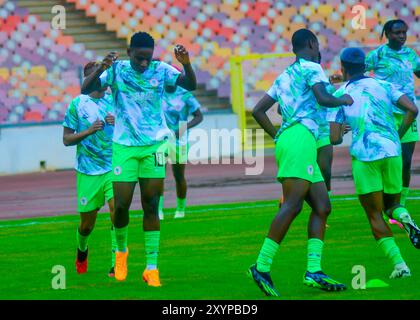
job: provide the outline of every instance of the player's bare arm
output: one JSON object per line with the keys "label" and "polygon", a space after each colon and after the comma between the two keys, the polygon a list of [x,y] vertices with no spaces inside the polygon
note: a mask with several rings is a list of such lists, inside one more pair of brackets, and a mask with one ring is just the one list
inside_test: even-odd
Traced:
{"label": "player's bare arm", "polygon": [[174,51],[175,56],[178,62],[180,62],[183,66],[185,73],[180,75],[175,83],[187,90],[192,91],[196,89],[197,83],[195,73],[191,65],[188,51],[186,50],[184,46],[180,45],[176,45]]}
{"label": "player's bare arm", "polygon": [[84,79],[81,89],[81,93],[84,94],[89,94],[93,92],[94,91],[101,89],[101,86],[99,78],[102,73],[110,67],[111,67],[114,62],[118,59],[118,53],[116,52],[110,52],[102,61],[98,66],[94,72],[93,72],[88,76]]}
{"label": "player's bare arm", "polygon": [[316,83],[312,88],[313,91],[316,99],[318,103],[322,106],[330,108],[336,107],[344,105],[352,105],[353,103],[353,99],[347,94],[337,98],[327,92],[326,88],[324,83]]}
{"label": "player's bare arm", "polygon": [[76,145],[89,136],[104,128],[104,124],[101,120],[97,119],[88,129],[81,132],[77,133],[76,134],[74,130],[67,127],[64,127],[63,134],[63,144],[66,146],[71,146]]}
{"label": "player's bare arm", "polygon": [[271,97],[267,94],[265,94],[258,103],[257,103],[252,112],[252,115],[254,118],[263,129],[274,139],[277,133],[277,130],[272,123],[268,117],[266,113],[274,104],[276,101]]}
{"label": "player's bare arm", "polygon": [[414,103],[405,95],[403,95],[398,99],[397,104],[398,108],[406,112],[402,123],[398,131],[399,136],[400,138],[404,136],[404,135],[410,127],[416,118],[418,113],[418,109]]}
{"label": "player's bare arm", "polygon": [[177,139],[184,134],[185,130],[188,130],[196,126],[202,122],[203,118],[202,111],[201,113],[200,109],[197,109],[196,111],[192,113],[193,118],[188,122],[186,128],[182,126],[179,127],[179,129],[175,134]]}

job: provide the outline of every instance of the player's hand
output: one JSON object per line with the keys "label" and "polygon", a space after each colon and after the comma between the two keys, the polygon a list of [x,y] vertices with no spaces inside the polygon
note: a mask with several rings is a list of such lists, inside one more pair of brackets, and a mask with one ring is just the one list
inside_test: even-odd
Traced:
{"label": "player's hand", "polygon": [[344,94],[341,98],[344,106],[345,105],[351,105],[355,102],[354,101],[350,95],[346,94]]}
{"label": "player's hand", "polygon": [[109,52],[105,58],[102,61],[100,66],[102,70],[105,70],[112,66],[112,65],[118,58],[118,53],[113,51],[111,52]]}
{"label": "player's hand", "polygon": [[115,125],[115,118],[111,113],[107,113],[107,116],[105,118],[105,122],[110,125]]}
{"label": "player's hand", "polygon": [[189,54],[185,47],[181,45],[176,45],[174,49],[174,53],[177,60],[183,65],[190,64]]}
{"label": "player's hand", "polygon": [[343,76],[339,74],[333,74],[335,75],[331,75],[329,78],[330,83],[334,84],[337,83],[343,82],[344,80]]}
{"label": "player's hand", "polygon": [[88,130],[90,134],[93,134],[100,130],[103,130],[104,126],[104,122],[98,119],[90,126]]}

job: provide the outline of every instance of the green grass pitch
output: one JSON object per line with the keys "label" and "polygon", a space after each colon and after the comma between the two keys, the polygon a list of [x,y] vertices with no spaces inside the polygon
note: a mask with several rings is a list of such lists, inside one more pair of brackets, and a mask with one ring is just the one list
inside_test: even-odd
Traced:
{"label": "green grass pitch", "polygon": [[[2,278],[0,285],[0,299],[151,299],[155,300],[198,299],[267,299],[246,275],[246,270],[256,259],[261,245],[277,208],[275,201],[190,207],[186,218],[178,220],[173,219],[173,210],[167,210],[167,215],[161,226],[161,244],[159,264],[163,288],[149,288],[140,278],[145,265],[144,243],[140,212],[132,212],[129,228],[129,243],[128,276],[125,282],[120,283],[106,276],[110,266],[110,226],[108,214],[100,214],[89,244],[89,269],[87,274],[77,276],[74,265],[76,247],[75,236],[79,215],[0,222],[0,231]],[[348,285],[348,291],[338,293],[329,293],[304,286],[301,281],[306,265],[306,225],[309,211],[307,206],[292,225],[275,258],[272,269],[272,278],[283,299],[420,299],[420,250],[415,249],[404,232],[393,226],[394,235],[403,255],[413,274],[411,278],[393,280],[387,279],[393,267],[383,254],[372,237],[366,216],[354,196],[333,197],[333,208],[326,235],[322,265],[326,273]],[[365,267],[367,280],[380,279],[388,283],[390,287],[359,290],[352,289],[352,267],[359,264]],[[66,290],[54,290],[51,285],[53,277],[52,271],[53,265],[63,265],[66,270]],[[419,223],[420,191],[410,193],[408,208]]]}

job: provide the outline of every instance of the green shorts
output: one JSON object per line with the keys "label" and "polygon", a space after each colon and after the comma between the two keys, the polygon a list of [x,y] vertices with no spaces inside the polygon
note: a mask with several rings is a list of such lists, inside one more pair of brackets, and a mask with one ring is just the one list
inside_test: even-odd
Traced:
{"label": "green shorts", "polygon": [[113,198],[112,171],[101,175],[88,175],[78,172],[77,173],[77,190],[78,208],[78,212],[82,213],[89,212],[100,209],[104,205],[105,199],[108,203],[108,201]]}
{"label": "green shorts", "polygon": [[317,149],[319,149],[323,147],[331,144],[330,139],[330,137],[323,137],[321,138],[316,141],[316,145]]}
{"label": "green shorts", "polygon": [[153,145],[145,146],[127,146],[115,143],[113,143],[113,155],[112,159],[113,171],[113,181],[118,182],[137,182],[139,178],[165,178],[165,168],[167,153],[167,140]]}
{"label": "green shorts", "polygon": [[[401,139],[401,143],[404,143],[415,142],[419,141],[419,136],[417,124],[417,120],[415,120],[405,134]],[[403,114],[394,114],[395,123],[398,130],[401,125],[404,117],[404,115]]]}
{"label": "green shorts", "polygon": [[168,142],[168,150],[169,160],[171,164],[186,164],[188,160],[188,157],[189,143],[180,145],[176,143]]}
{"label": "green shorts", "polygon": [[356,194],[362,194],[360,195],[381,191],[388,194],[396,194],[402,192],[402,159],[401,156],[391,157],[370,162],[363,162],[353,158],[352,161],[352,170],[355,186]]}
{"label": "green shorts", "polygon": [[312,183],[324,181],[321,172],[317,163],[317,155],[316,140],[309,130],[304,126],[300,124],[296,124],[282,132],[277,140],[275,149],[276,155],[276,160],[278,167],[278,172],[277,177],[280,182],[286,178],[298,178],[310,181]]}

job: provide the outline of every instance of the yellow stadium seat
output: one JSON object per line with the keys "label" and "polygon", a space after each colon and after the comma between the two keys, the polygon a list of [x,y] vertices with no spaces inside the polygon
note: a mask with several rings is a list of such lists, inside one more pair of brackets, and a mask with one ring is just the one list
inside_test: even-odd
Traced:
{"label": "yellow stadium seat", "polygon": [[9,69],[5,68],[0,68],[0,77],[4,79],[4,80],[8,80],[9,76],[10,76]]}
{"label": "yellow stadium seat", "polygon": [[45,78],[47,73],[46,67],[44,66],[33,66],[30,71],[31,74],[40,76],[41,78]]}

